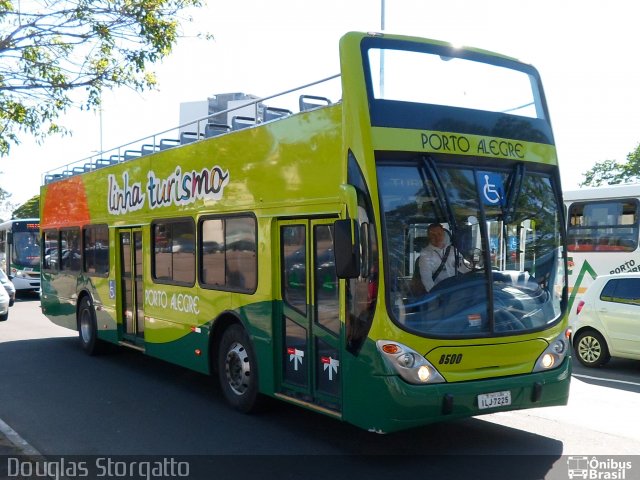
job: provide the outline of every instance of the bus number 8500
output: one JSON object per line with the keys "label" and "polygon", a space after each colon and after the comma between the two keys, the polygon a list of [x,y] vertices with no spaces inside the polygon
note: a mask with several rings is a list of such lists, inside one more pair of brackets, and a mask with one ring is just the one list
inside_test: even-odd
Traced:
{"label": "bus number 8500", "polygon": [[460,364],[462,360],[463,354],[444,354],[440,357],[439,364],[444,365]]}

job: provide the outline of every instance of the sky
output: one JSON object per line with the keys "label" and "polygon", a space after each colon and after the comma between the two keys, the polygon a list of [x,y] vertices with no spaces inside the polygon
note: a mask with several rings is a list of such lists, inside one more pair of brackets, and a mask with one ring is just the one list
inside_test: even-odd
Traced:
{"label": "sky", "polygon": [[[59,121],[74,133],[69,137],[50,137],[40,146],[29,136],[23,136],[21,146],[12,147],[10,155],[0,159],[0,186],[12,194],[11,201],[20,204],[38,193],[44,172],[89,156],[99,150],[101,143],[105,150],[178,125],[180,102],[204,101],[215,93],[244,92],[263,97],[339,73],[338,40],[347,31],[381,31],[381,0],[208,0],[206,7],[194,11],[194,22],[185,28],[185,34],[170,56],[154,67],[159,83],[157,91],[138,93],[125,88],[104,93],[102,113],[71,111]],[[637,11],[633,0],[600,1],[592,0],[385,0],[384,32],[413,35],[499,52],[534,65],[541,75],[554,130],[564,191],[576,189],[586,171],[596,163],[605,160],[623,161],[640,144],[640,63],[637,59],[640,36],[637,32]],[[210,32],[216,38],[209,42],[195,38],[192,33]]]}

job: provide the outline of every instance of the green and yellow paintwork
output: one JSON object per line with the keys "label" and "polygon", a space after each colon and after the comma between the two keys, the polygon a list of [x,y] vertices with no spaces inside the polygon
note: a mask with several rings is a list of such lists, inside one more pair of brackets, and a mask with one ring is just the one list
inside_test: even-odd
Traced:
{"label": "green and yellow paintwork", "polygon": [[[132,226],[141,229],[143,238],[144,328],[143,348],[145,353],[204,373],[211,373],[211,338],[222,317],[232,313],[248,331],[258,358],[260,389],[265,395],[280,395],[280,330],[277,326],[282,310],[279,267],[280,263],[277,221],[295,218],[345,218],[354,201],[343,187],[347,180],[346,162],[350,151],[358,161],[373,198],[377,198],[374,150],[424,152],[423,131],[370,127],[360,44],[366,33],[349,33],[340,40],[343,97],[340,103],[202,141],[167,150],[44,185],[41,191],[41,229],[45,230],[92,224],[108,224],[110,235],[110,269],[107,278],[43,272],[42,310],[53,322],[75,330],[78,300],[84,295],[90,295],[96,309],[99,338],[116,343],[123,339],[120,298],[117,229]],[[368,429],[387,432],[447,419],[480,414],[475,400],[478,394],[511,389],[514,403],[506,409],[563,404],[567,402],[570,368],[569,359],[557,369],[538,374],[530,374],[539,355],[566,326],[566,320],[544,331],[509,337],[456,340],[437,340],[415,336],[390,321],[385,304],[384,264],[381,260],[377,307],[368,339],[357,356],[345,351],[344,325],[346,308],[344,280],[340,282],[341,404],[331,413],[319,405],[297,402]],[[184,287],[153,282],[150,263],[151,221],[158,219],[192,217],[196,223],[204,215],[251,212],[257,219],[258,284],[254,294],[231,293],[202,288],[198,283]],[[157,179],[166,179],[175,174],[178,166],[181,174],[218,167],[230,175],[219,200],[197,199],[185,205],[149,207],[148,198],[135,210],[122,215],[110,212],[110,183],[146,186],[151,171]],[[409,385],[389,370],[374,346],[377,339],[395,340],[423,354],[432,362],[444,352],[465,352],[467,368],[455,365],[440,371],[448,383],[423,386]],[[198,313],[155,305],[146,298],[147,291],[170,298],[180,295],[198,298]],[[521,147],[525,161],[556,164],[555,148],[548,145],[526,143]],[[442,397],[449,393],[457,398],[451,413],[442,415]],[[541,399],[532,402],[532,390],[537,382],[545,386]],[[480,142],[501,141],[506,139],[468,136],[476,149]],[[375,215],[379,219],[379,201],[372,201]],[[431,41],[411,38],[418,43]]]}

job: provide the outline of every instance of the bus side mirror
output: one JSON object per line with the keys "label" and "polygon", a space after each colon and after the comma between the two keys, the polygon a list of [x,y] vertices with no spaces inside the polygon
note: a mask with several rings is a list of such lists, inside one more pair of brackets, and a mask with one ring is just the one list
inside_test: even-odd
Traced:
{"label": "bus side mirror", "polygon": [[351,219],[345,219],[343,220],[338,220],[334,222],[334,250],[336,274],[338,278],[356,278],[360,276],[359,230],[355,220]]}
{"label": "bus side mirror", "polygon": [[7,234],[7,243],[9,244],[13,244],[13,237],[12,232],[8,231]]}

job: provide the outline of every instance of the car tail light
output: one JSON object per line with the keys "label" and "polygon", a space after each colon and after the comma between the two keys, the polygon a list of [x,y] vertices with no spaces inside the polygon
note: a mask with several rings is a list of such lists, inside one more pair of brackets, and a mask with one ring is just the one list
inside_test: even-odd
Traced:
{"label": "car tail light", "polygon": [[580,314],[580,313],[582,309],[585,304],[585,302],[581,300],[578,304],[576,310],[576,314]]}

